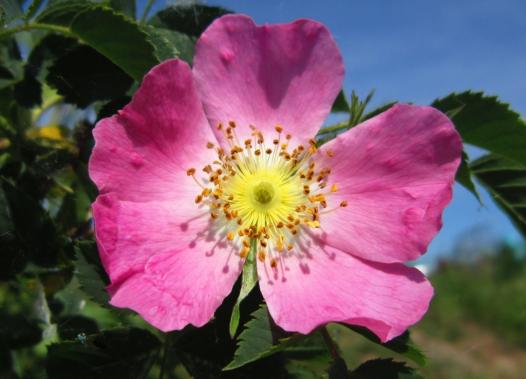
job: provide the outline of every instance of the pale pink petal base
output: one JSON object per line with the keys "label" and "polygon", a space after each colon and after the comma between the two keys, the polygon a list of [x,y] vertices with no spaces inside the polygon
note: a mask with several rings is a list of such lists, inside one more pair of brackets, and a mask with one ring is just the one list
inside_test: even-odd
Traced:
{"label": "pale pink petal base", "polygon": [[102,261],[112,283],[109,289],[112,296],[111,304],[132,309],[153,325],[164,331],[179,329],[190,323],[196,326],[201,326],[211,319],[216,309],[230,292],[241,270],[239,259],[235,259],[233,247],[226,243],[226,237],[211,227],[208,211],[197,212],[196,204],[182,201],[138,203],[118,200],[115,194],[100,195],[93,207],[97,240]]}
{"label": "pale pink petal base", "polygon": [[314,136],[328,114],[342,84],[344,68],[341,56],[335,42],[326,27],[312,20],[299,20],[286,24],[257,26],[249,17],[241,15],[227,15],[215,21],[202,35],[197,43],[193,69],[199,94],[203,100],[205,111],[212,126],[234,120],[240,127],[236,130],[241,140],[250,135],[249,125],[254,125],[271,139],[275,133],[274,127],[278,124],[284,127],[285,133],[292,133],[294,143],[304,143]]}
{"label": "pale pink petal base", "polygon": [[331,322],[340,322],[363,326],[371,330],[384,342],[401,334],[410,326],[419,321],[426,312],[434,291],[422,273],[416,269],[407,267],[402,264],[385,264],[369,262],[356,258],[328,246],[323,247],[314,245],[309,249],[305,248],[301,259],[293,255],[285,259],[286,271],[274,270],[258,262],[258,272],[260,276],[260,288],[268,306],[269,312],[276,323],[285,330],[307,334],[318,326]]}
{"label": "pale pink petal base", "polygon": [[348,206],[322,216],[320,238],[330,245],[364,259],[380,262],[404,262],[415,259],[425,252],[429,243],[442,226],[441,217],[443,210],[450,200],[455,174],[460,162],[462,147],[461,140],[452,123],[446,116],[434,108],[401,104],[359,125],[323,146],[315,158],[317,167],[331,167],[330,182],[338,185],[339,191],[329,196],[330,207],[337,207],[341,201],[347,201]]}

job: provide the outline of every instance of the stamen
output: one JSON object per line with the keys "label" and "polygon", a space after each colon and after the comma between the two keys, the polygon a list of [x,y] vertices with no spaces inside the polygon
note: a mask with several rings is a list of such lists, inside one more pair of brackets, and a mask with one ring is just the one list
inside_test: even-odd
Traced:
{"label": "stamen", "polygon": [[[293,134],[287,133],[282,140],[284,128],[280,125],[275,126],[276,136],[266,136],[255,126],[249,125],[251,136],[240,143],[235,130],[244,127],[229,119],[225,128],[222,123],[216,124],[229,146],[225,149],[207,141],[206,148],[216,150],[217,159],[201,169],[207,176],[204,185],[196,178],[196,168],[191,168],[186,171],[202,189],[195,196],[195,203],[199,206],[209,206],[210,216],[224,231],[229,242],[239,245],[238,256],[242,259],[246,258],[250,252],[251,240],[256,240],[257,251],[256,258],[262,262],[268,261],[272,269],[278,268],[278,259],[283,269],[282,254],[285,250],[290,252],[302,237],[301,233],[306,228],[320,228],[323,221],[323,215],[347,206],[347,201],[341,201],[338,205],[332,202],[331,195],[339,190],[337,184],[330,185],[329,190],[322,191],[328,186],[331,167],[317,168],[313,156],[317,149],[315,139],[309,140],[307,145],[291,146]],[[332,158],[335,154],[327,149],[326,154]]]}

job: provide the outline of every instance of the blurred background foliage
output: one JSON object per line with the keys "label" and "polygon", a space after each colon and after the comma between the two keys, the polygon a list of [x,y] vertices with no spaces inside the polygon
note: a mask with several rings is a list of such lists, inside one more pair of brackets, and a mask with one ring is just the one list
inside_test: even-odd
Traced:
{"label": "blurred background foliage", "polygon": [[[257,288],[241,303],[240,325],[234,338],[229,335],[229,322],[240,286],[239,282],[207,326],[164,334],[152,328],[130,311],[110,307],[105,289],[108,280],[100,264],[92,232],[90,205],[97,193],[87,174],[87,163],[93,143],[91,131],[97,121],[116,112],[129,101],[147,70],[165,59],[178,57],[191,63],[195,40],[213,19],[230,12],[226,9],[195,3],[176,4],[152,13],[152,1],[114,0],[98,1],[74,0],[0,0],[0,378],[219,378],[425,378],[520,378],[526,370],[526,258],[523,246],[480,246],[466,255],[455,251],[452,260],[440,262],[430,276],[437,292],[427,317],[410,332],[382,346],[367,330],[331,325],[306,337],[286,333],[272,324]],[[523,120],[505,104],[482,93],[465,92],[444,97],[432,103],[451,117],[466,143],[480,148],[484,155],[473,162],[466,153],[456,179],[478,198],[477,186],[484,186],[521,232],[526,234],[526,126]],[[333,112],[347,115],[345,121],[324,127],[317,136],[320,144],[393,105],[389,104],[372,110],[367,107],[373,93],[363,99],[342,92],[335,101]]]}

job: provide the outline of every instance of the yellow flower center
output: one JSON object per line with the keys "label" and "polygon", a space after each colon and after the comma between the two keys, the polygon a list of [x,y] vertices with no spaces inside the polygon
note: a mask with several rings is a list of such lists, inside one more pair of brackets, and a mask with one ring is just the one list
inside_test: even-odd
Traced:
{"label": "yellow flower center", "polygon": [[[321,215],[347,205],[345,200],[332,209],[328,209],[328,197],[339,189],[335,183],[329,183],[331,168],[325,167],[318,169],[312,157],[316,150],[315,140],[311,140],[308,146],[299,145],[290,150],[289,143],[291,135],[282,136],[283,127],[276,126],[277,137],[266,145],[264,135],[252,125],[252,138],[246,140],[241,144],[235,133],[236,124],[231,121],[225,129],[220,123],[217,128],[223,132],[229,144],[229,150],[216,146],[211,142],[206,143],[209,149],[216,149],[218,159],[204,167],[203,171],[208,177],[201,182],[196,176],[196,171],[193,167],[187,171],[202,189],[195,199],[197,206],[209,206],[211,218],[217,222],[227,240],[239,246],[238,253],[241,258],[245,258],[250,250],[251,241],[256,240],[258,248],[257,257],[264,262],[268,257],[271,267],[276,267],[279,253],[286,251],[292,251],[301,238],[301,231],[307,228],[319,228]],[[334,156],[329,150],[328,156]]]}

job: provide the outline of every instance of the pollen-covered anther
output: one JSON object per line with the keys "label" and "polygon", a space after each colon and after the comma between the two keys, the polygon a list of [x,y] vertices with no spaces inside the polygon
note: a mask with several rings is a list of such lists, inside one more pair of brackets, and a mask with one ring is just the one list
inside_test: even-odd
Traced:
{"label": "pollen-covered anther", "polygon": [[264,262],[266,258],[266,252],[262,250],[259,251],[257,256],[259,261]]}

